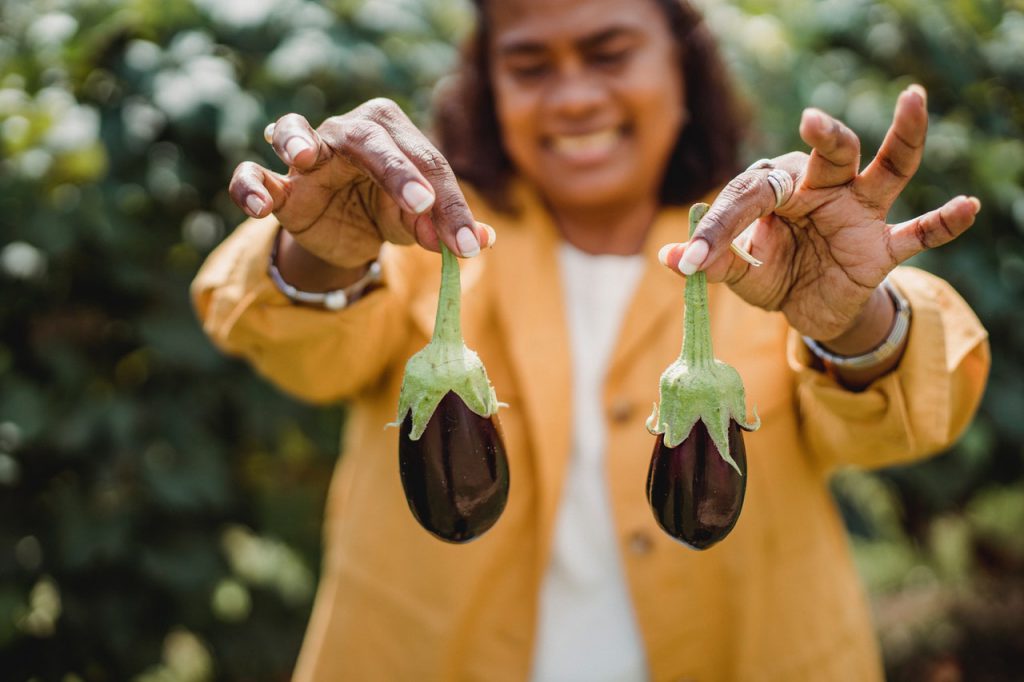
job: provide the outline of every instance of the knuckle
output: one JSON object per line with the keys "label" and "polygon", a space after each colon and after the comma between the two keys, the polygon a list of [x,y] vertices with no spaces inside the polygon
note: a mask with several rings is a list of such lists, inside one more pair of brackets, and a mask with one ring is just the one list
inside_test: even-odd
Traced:
{"label": "knuckle", "polygon": [[722,238],[727,233],[727,226],[723,218],[723,212],[709,212],[703,219],[698,232],[698,236],[706,240],[710,247],[714,247]]}
{"label": "knuckle", "polygon": [[305,118],[299,114],[293,113],[288,113],[279,118],[274,127],[273,134],[273,144],[278,147],[292,137],[299,133],[308,129],[308,124]]}
{"label": "knuckle", "polygon": [[383,159],[380,170],[381,178],[386,184],[390,184],[404,180],[409,174],[409,169],[407,161],[396,155],[389,155]]}
{"label": "knuckle", "polygon": [[747,172],[736,177],[731,181],[727,185],[723,192],[728,192],[730,197],[740,197],[751,193],[759,189],[762,183],[760,174],[753,172]]}
{"label": "knuckle", "polygon": [[847,125],[841,122],[837,122],[838,133],[845,144],[859,144],[859,137]]}
{"label": "knuckle", "polygon": [[245,185],[244,181],[237,172],[231,178],[228,188],[229,193],[236,201],[244,191]]}
{"label": "knuckle", "polygon": [[385,97],[377,97],[367,101],[364,105],[365,109],[371,118],[382,121],[388,121],[395,120],[401,111],[399,105],[392,99]]}
{"label": "knuckle", "polygon": [[442,214],[449,216],[455,216],[464,213],[468,211],[468,207],[461,195],[452,192],[442,196],[438,202],[438,206]]}
{"label": "knuckle", "polygon": [[277,127],[287,127],[292,128],[299,127],[303,127],[307,125],[307,121],[304,116],[297,113],[289,113],[280,117],[277,122]]}
{"label": "knuckle", "polygon": [[806,164],[810,157],[808,153],[801,151],[792,151],[777,158],[776,163],[776,168],[783,170],[790,170],[794,168],[799,168]]}
{"label": "knuckle", "polygon": [[240,187],[254,180],[260,176],[259,166],[255,162],[249,161],[243,161],[238,165],[233,173],[231,181],[231,187]]}
{"label": "knuckle", "polygon": [[839,137],[835,135],[830,135],[821,145],[816,148],[825,153],[833,154],[843,147],[843,140]]}
{"label": "knuckle", "polygon": [[830,117],[830,126],[828,131],[828,135],[832,140],[835,145],[841,143],[842,139],[848,131],[844,125],[837,119],[833,117]]}
{"label": "knuckle", "polygon": [[343,140],[346,147],[362,147],[367,145],[381,130],[380,126],[372,121],[364,120],[349,121],[343,128]]}
{"label": "knuckle", "polygon": [[417,156],[426,174],[433,179],[446,176],[450,173],[450,165],[447,159],[438,151],[434,149],[424,149],[418,151]]}
{"label": "knuckle", "polygon": [[344,116],[339,116],[335,115],[328,118],[323,121],[317,130],[317,134],[326,141],[336,141],[344,139],[344,130],[349,119]]}
{"label": "knuckle", "polygon": [[932,247],[930,243],[930,238],[923,222],[919,220],[914,223],[912,228],[914,237],[918,242],[921,250],[926,250]]}
{"label": "knuckle", "polygon": [[901,180],[909,180],[910,174],[900,167],[898,163],[893,157],[888,154],[883,154],[878,157],[880,166],[884,169],[891,175]]}

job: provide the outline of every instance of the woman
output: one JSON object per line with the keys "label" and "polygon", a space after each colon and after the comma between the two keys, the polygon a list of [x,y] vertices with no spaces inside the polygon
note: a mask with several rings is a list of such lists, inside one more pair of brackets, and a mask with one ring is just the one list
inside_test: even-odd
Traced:
{"label": "woman", "polygon": [[[193,284],[197,308],[211,337],[288,391],[311,401],[351,400],[342,458],[328,499],[324,572],[295,680],[634,680],[880,680],[881,668],[867,608],[825,480],[838,465],[878,466],[920,458],[950,445],[967,424],[980,398],[989,363],[984,331],[958,295],[931,275],[895,266],[913,254],[952,240],[970,227],[980,204],[964,196],[900,226],[884,223],[888,209],[919,165],[927,121],[924,90],[915,86],[899,95],[892,126],[876,157],[859,173],[859,140],[847,127],[817,110],[805,110],[799,130],[812,152],[788,154],[733,176],[739,127],[712,40],[695,10],[675,0],[507,0],[481,3],[478,30],[439,111],[444,157],[392,102],[373,101],[313,128],[296,113],[282,118],[267,133],[290,172],[285,177],[247,162],[237,169],[230,188],[235,201],[251,216],[211,257]],[[396,429],[382,429],[394,416],[404,361],[428,340],[436,297],[439,240],[464,258],[463,326],[469,346],[480,352],[497,390],[513,482],[505,514],[489,534],[469,545],[445,545],[421,530],[407,510],[398,477]],[[747,438],[748,484],[744,511],[730,537],[706,552],[689,551],[658,531],[642,492],[653,441],[642,425],[663,368],[679,353],[680,273],[708,272],[715,353],[738,369],[765,425]],[[686,242],[685,207],[724,184],[695,238]],[[735,238],[765,264],[755,269],[728,248]],[[368,274],[375,258],[385,273],[381,283]]]}

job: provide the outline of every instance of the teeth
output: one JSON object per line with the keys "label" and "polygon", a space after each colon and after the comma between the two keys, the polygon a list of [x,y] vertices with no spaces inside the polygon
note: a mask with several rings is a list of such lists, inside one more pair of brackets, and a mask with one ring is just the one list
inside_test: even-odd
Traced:
{"label": "teeth", "polygon": [[604,151],[615,144],[619,136],[619,132],[613,128],[583,135],[563,136],[554,136],[553,145],[556,151],[567,153],[587,153]]}

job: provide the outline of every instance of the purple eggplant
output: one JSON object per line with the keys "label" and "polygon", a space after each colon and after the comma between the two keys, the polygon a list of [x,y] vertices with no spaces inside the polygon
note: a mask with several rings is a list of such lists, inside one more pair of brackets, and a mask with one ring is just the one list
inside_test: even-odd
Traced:
{"label": "purple eggplant", "polygon": [[[696,549],[706,549],[724,538],[737,522],[745,495],[747,466],[745,447],[741,430],[754,431],[761,425],[754,409],[754,422],[746,422],[746,403],[742,379],[734,368],[714,358],[711,343],[706,276],[699,271],[686,279],[683,346],[680,357],[665,370],[660,379],[659,400],[647,422],[647,429],[657,437],[648,473],[647,498],[659,526],[671,536]],[[707,204],[696,204],[690,211],[691,235],[708,209]]]}
{"label": "purple eggplant", "polygon": [[399,450],[399,470],[404,491],[413,516],[428,532],[445,541],[460,543],[474,539],[494,525],[506,504],[509,487],[509,468],[497,418],[499,403],[480,358],[463,343],[460,322],[460,273],[456,257],[442,244],[442,268],[439,300],[433,336],[429,344],[411,357],[406,365],[399,399],[398,420],[391,425],[400,427]]}
{"label": "purple eggplant", "polygon": [[729,426],[729,443],[731,455],[736,464],[736,469],[723,459],[703,422],[698,420],[684,440],[673,448],[664,445],[664,434],[659,434],[651,460],[647,482],[647,498],[659,526],[672,537],[695,549],[706,549],[724,538],[737,522],[742,507],[746,486],[746,456],[741,428],[734,420]]}
{"label": "purple eggplant", "polygon": [[463,543],[478,537],[495,523],[505,507],[509,488],[508,461],[496,416],[483,417],[470,410],[458,395],[449,391],[438,405],[419,440],[412,440],[409,436],[412,430],[412,415],[408,413],[401,426],[399,449],[400,471],[403,488],[411,511],[423,528],[440,539],[455,543]]}

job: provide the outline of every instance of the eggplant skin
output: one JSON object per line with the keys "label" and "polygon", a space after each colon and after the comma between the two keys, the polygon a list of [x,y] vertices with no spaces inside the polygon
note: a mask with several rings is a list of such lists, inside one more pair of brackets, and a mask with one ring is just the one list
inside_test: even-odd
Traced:
{"label": "eggplant skin", "polygon": [[674,448],[664,446],[664,434],[659,435],[653,451],[647,482],[647,498],[659,526],[669,535],[690,547],[701,550],[706,549],[720,541],[730,532],[738,520],[745,496],[747,465],[742,433],[736,421],[730,421],[729,434],[730,453],[744,475],[739,473],[721,457],[703,422],[698,421],[684,440]]}
{"label": "eggplant skin", "polygon": [[399,443],[400,476],[408,504],[413,515],[423,528],[441,540],[453,543],[465,543],[478,537],[492,527],[505,508],[509,490],[509,469],[505,448],[496,416],[483,417],[470,410],[454,392],[448,392],[439,403],[419,440],[411,441],[412,415],[408,413],[401,424]]}

